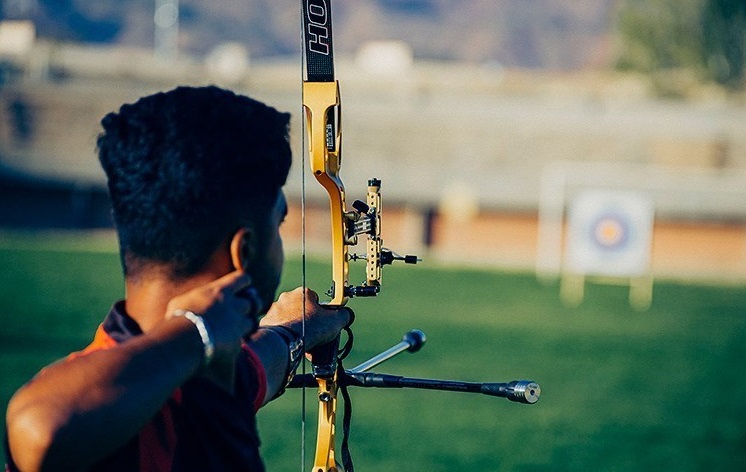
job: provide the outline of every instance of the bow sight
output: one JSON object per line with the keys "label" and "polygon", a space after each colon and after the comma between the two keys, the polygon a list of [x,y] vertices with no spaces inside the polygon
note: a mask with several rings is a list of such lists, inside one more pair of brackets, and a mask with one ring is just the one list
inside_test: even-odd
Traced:
{"label": "bow sight", "polygon": [[[408,264],[415,264],[421,260],[417,256],[411,255],[401,256],[386,248],[382,247],[381,228],[381,196],[380,191],[381,183],[379,179],[373,178],[368,181],[367,203],[360,200],[355,200],[352,205],[353,211],[345,212],[345,245],[354,245],[358,244],[358,235],[365,235],[367,239],[366,254],[348,254],[348,261],[366,260],[366,281],[359,286],[349,285],[344,288],[345,297],[361,297],[376,296],[380,290],[381,273],[383,265],[389,265],[398,260],[402,261]],[[334,292],[332,287],[330,294]]]}

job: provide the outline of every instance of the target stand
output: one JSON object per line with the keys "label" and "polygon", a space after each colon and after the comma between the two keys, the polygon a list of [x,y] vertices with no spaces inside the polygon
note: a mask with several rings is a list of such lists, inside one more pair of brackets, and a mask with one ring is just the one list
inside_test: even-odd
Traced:
{"label": "target stand", "polygon": [[590,280],[599,283],[629,285],[629,304],[637,310],[646,310],[652,302],[653,280],[650,265],[654,211],[653,202],[642,193],[617,190],[587,190],[578,194],[571,202],[568,213],[567,236],[561,273],[560,294],[564,303],[574,306],[580,305],[584,297],[586,280]]}

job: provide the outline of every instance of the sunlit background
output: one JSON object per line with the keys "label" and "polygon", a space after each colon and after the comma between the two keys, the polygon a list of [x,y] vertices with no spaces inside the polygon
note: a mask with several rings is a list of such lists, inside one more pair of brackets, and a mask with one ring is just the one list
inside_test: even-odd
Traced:
{"label": "sunlit background", "polygon": [[[464,266],[531,274],[554,290],[565,307],[579,307],[597,284],[623,285],[631,309],[643,313],[655,302],[657,281],[739,287],[746,279],[746,4],[741,0],[337,0],[333,2],[336,71],[342,87],[344,156],[342,174],[350,200],[362,197],[369,176],[383,180],[386,243],[396,250],[421,255],[431,266]],[[106,113],[145,94],[184,84],[217,84],[251,96],[293,113],[294,166],[286,189],[292,209],[283,234],[290,253],[297,254],[301,246],[300,204],[303,166],[301,104],[300,6],[296,2],[252,0],[96,0],[3,0],[0,9],[0,244],[12,246],[30,232],[47,231],[112,236],[104,179],[94,153],[99,120]],[[326,199],[321,189],[307,179],[307,249],[323,255],[328,237]]]}
{"label": "sunlit background", "polygon": [[[743,195],[746,184],[746,113],[744,109],[744,4],[738,0],[572,1],[339,1],[334,4],[334,39],[345,114],[343,177],[354,198],[371,175],[382,179],[387,211],[402,222],[388,227],[388,240],[443,260],[533,269],[550,278],[563,270],[562,221],[577,195],[589,189],[633,192],[651,200],[654,222],[650,227],[650,258],[644,270],[658,276],[740,278],[746,275]],[[292,2],[226,1],[205,2],[168,0],[123,2],[7,0],[1,4],[3,22],[0,31],[0,177],[3,181],[0,223],[5,227],[107,227],[108,220],[102,176],[93,152],[99,118],[125,101],[179,84],[216,83],[259,98],[295,114],[296,163],[287,190],[292,200],[299,198],[301,163],[299,8]],[[312,189],[308,200],[324,204],[323,196]],[[291,246],[298,241],[297,227],[286,235]]]}

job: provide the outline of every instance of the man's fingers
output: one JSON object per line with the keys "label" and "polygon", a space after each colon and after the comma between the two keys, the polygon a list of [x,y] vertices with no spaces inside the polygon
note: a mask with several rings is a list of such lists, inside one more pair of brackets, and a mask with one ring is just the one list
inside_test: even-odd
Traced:
{"label": "man's fingers", "polygon": [[236,270],[226,275],[215,281],[221,288],[221,290],[229,299],[232,295],[232,302],[239,311],[253,318],[263,309],[263,301],[257,290],[253,287],[251,277],[246,273],[240,270]]}
{"label": "man's fingers", "polygon": [[305,291],[305,295],[306,299],[314,303],[318,303],[319,299],[318,294],[314,291],[306,287]]}
{"label": "man's fingers", "polygon": [[250,275],[240,270],[235,270],[216,280],[213,283],[221,287],[225,290],[232,290],[235,294],[235,292],[251,285],[252,281]]}
{"label": "man's fingers", "polygon": [[240,300],[244,300],[248,302],[251,306],[251,311],[258,313],[262,311],[264,303],[256,288],[250,285],[248,285],[238,289],[234,292],[234,296]]}
{"label": "man's fingers", "polygon": [[342,312],[346,312],[348,316],[348,320],[346,324],[345,323],[345,328],[349,327],[354,323],[355,319],[355,314],[353,310],[348,307],[343,307],[339,310]]}

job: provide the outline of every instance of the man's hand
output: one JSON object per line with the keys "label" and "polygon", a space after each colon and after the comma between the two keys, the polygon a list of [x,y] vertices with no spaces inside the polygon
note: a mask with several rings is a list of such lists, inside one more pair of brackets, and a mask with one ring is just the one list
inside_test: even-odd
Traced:
{"label": "man's hand", "polygon": [[319,304],[317,294],[312,290],[299,287],[290,292],[282,293],[278,299],[270,308],[267,314],[261,321],[259,326],[270,326],[283,325],[288,327],[300,334],[302,330],[303,317],[305,313],[305,345],[307,350],[333,341],[339,333],[350,321],[350,310],[343,308],[328,308]]}
{"label": "man's hand", "polygon": [[251,296],[251,279],[246,273],[237,270],[221,278],[173,298],[167,305],[166,318],[171,318],[175,310],[186,310],[191,311],[202,317],[215,348],[214,360],[200,373],[227,389],[232,390],[233,371],[235,358],[240,353],[242,336],[254,330],[257,323],[257,313],[261,304],[257,296]]}

